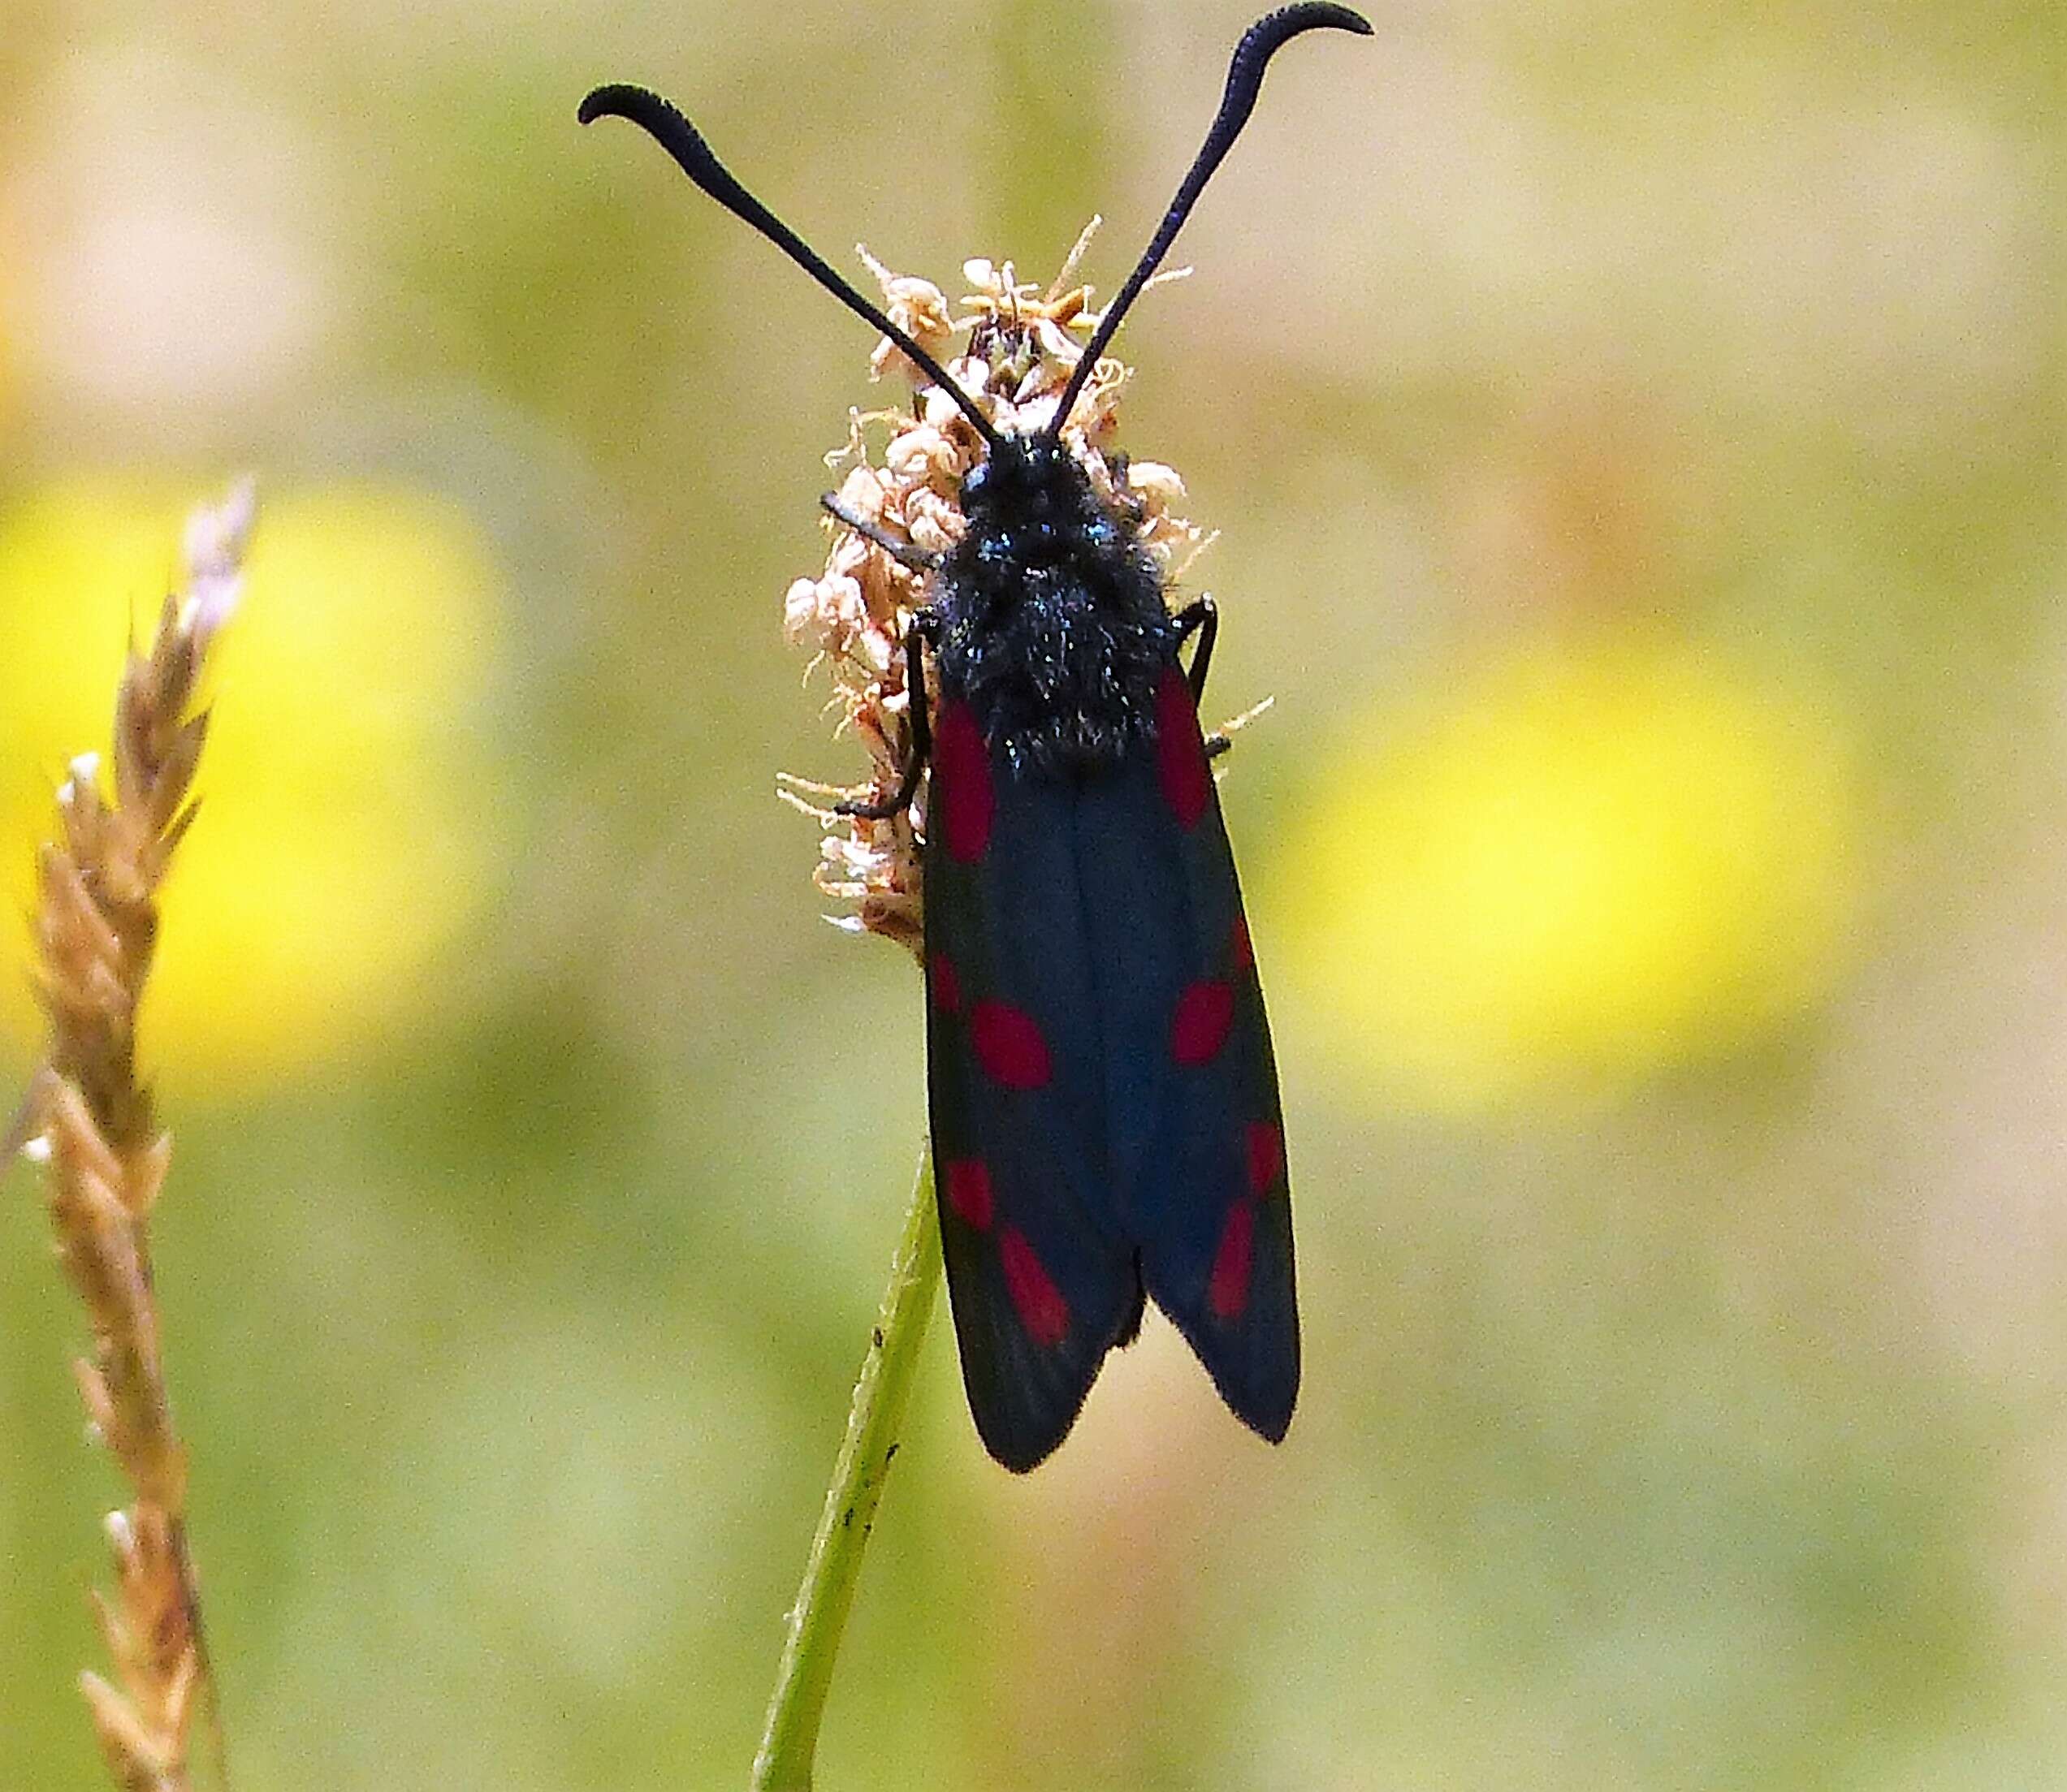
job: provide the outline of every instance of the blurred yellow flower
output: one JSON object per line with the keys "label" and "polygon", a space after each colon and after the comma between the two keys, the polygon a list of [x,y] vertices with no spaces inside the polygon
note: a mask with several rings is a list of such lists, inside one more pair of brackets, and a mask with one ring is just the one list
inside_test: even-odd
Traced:
{"label": "blurred yellow flower", "polygon": [[1327,1057],[1348,1077],[1378,1084],[1385,1099],[1436,1110],[1472,1110],[1555,1090],[1610,1091],[1658,1069],[1742,1047],[1814,1001],[1836,971],[1853,900],[1857,801],[1845,742],[1830,721],[1682,643],[1607,638],[1542,647],[1488,667],[1414,722],[1381,716],[1335,757],[1264,893],[1282,985]]}
{"label": "blurred yellow flower", "polygon": [[[145,1064],[171,1083],[223,1090],[307,1069],[382,1035],[425,1004],[422,972],[478,903],[494,844],[492,763],[478,714],[499,627],[496,580],[486,544],[462,512],[420,493],[365,486],[262,499],[241,605],[219,647],[212,732],[201,776],[202,817],[181,849],[167,890],[160,950],[142,1020]],[[12,963],[23,967],[33,844],[49,835],[52,787],[71,755],[106,749],[114,690],[126,643],[149,633],[177,563],[183,515],[193,494],[103,481],[53,486],[0,509],[0,831]],[[0,979],[6,1030],[33,1042],[38,1022],[19,974]]]}

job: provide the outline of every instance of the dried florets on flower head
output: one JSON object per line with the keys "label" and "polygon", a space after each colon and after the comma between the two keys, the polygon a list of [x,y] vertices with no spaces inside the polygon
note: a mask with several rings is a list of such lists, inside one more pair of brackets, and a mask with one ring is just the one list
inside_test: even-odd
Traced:
{"label": "dried florets on flower head", "polygon": [[[850,788],[784,779],[784,796],[820,821],[825,833],[815,879],[821,891],[854,906],[836,922],[850,931],[882,933],[917,949],[921,942],[920,807],[880,821],[841,814],[818,798],[881,798],[896,789],[911,746],[904,643],[913,612],[926,602],[926,577],[861,531],[828,516],[832,544],[823,572],[794,581],[785,595],[785,634],[830,667],[840,728],[859,738],[871,758],[867,780]],[[1093,219],[1047,289],[1018,282],[1012,264],[971,259],[962,269],[970,291],[952,308],[937,285],[893,273],[863,249],[860,255],[880,287],[887,315],[943,365],[1003,435],[1032,435],[1044,429],[1101,315],[1091,309],[1091,290],[1070,282],[1098,222]],[[840,509],[887,540],[936,555],[954,546],[966,526],[958,498],[962,481],[982,457],[983,443],[958,407],[885,338],[871,356],[873,376],[895,369],[916,387],[910,407],[850,412],[847,440],[826,462],[845,474],[834,495]],[[1142,543],[1168,577],[1178,574],[1209,538],[1177,512],[1185,488],[1168,465],[1126,460],[1112,445],[1126,368],[1108,358],[1089,377],[1062,434],[1100,496],[1136,526]]]}

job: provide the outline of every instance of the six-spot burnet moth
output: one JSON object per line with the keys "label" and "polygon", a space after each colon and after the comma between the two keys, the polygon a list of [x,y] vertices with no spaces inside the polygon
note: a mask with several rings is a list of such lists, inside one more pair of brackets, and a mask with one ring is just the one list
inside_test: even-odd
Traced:
{"label": "six-spot burnet moth", "polygon": [[[1368,22],[1341,5],[1295,4],[1259,19],[1235,50],[1219,110],[1157,232],[1085,346],[1044,427],[1006,434],[932,356],[742,187],[674,107],[643,89],[612,84],[588,95],[579,117],[622,116],[647,130],[703,192],[749,224],[895,344],[958,408],[984,449],[958,490],[963,533],[944,554],[881,542],[929,580],[906,639],[910,749],[897,790],[880,803],[842,805],[844,813],[883,819],[909,805],[927,769],[923,924],[930,1118],[944,1250],[967,1397],[984,1444],[1008,1469],[1030,1470],[1067,1435],[1108,1351],[1136,1336],[1148,1297],[1178,1325],[1236,1415],[1273,1442],[1288,1428],[1300,1380],[1292,1234],[1279,1095],[1261,991],[1198,712],[1217,627],[1209,598],[1172,612],[1161,574],[1127,516],[1100,494],[1062,435],[1098,360],[1253,110],[1268,60],[1291,38],[1319,27],[1370,34]],[[1197,635],[1188,670],[1178,651]]]}

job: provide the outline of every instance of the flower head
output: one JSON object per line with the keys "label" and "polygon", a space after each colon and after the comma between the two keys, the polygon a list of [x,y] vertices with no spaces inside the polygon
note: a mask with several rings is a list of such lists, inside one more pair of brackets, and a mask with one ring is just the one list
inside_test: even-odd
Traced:
{"label": "flower head", "polygon": [[[824,892],[854,906],[837,924],[853,931],[882,933],[916,949],[921,939],[923,807],[881,820],[841,814],[815,797],[884,798],[899,786],[911,741],[904,641],[914,614],[926,601],[927,576],[893,550],[907,543],[922,559],[950,549],[964,532],[960,486],[983,456],[983,441],[954,401],[885,338],[871,356],[872,375],[895,369],[915,386],[909,406],[850,412],[847,441],[826,460],[842,477],[833,499],[843,516],[828,516],[832,546],[823,572],[790,585],[784,598],[784,633],[830,667],[840,728],[859,739],[871,758],[867,776],[851,789],[784,779],[784,797],[819,820],[825,831],[815,880]],[[952,308],[937,285],[894,273],[861,249],[892,320],[938,359],[1001,434],[1027,436],[1048,428],[1088,336],[1101,322],[1088,288],[1070,282],[1097,222],[1095,218],[1046,290],[1019,281],[1010,262],[965,261],[966,292]],[[1185,490],[1175,471],[1158,463],[1128,461],[1113,446],[1118,403],[1129,370],[1108,358],[1090,376],[1062,434],[1101,497],[1131,522],[1165,575],[1177,575],[1209,538],[1178,512]]]}
{"label": "flower head", "polygon": [[1403,715],[1379,711],[1321,759],[1325,769],[1260,896],[1282,952],[1281,988],[1320,1051],[1357,1088],[1434,1112],[1488,1112],[1526,1101],[1611,1096],[1676,1066],[1715,1060],[1768,1038],[1823,999],[1844,964],[1855,905],[1861,810],[1847,736],[1838,714],[1672,636],[1618,629],[1515,648]]}

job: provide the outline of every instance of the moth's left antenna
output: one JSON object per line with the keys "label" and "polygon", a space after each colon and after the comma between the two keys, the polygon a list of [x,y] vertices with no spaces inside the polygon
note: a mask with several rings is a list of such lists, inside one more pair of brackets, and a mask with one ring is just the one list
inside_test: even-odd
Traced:
{"label": "moth's left antenna", "polygon": [[989,447],[996,448],[1001,438],[972,399],[932,355],[842,277],[741,184],[723,165],[694,127],[668,100],[635,85],[614,84],[597,88],[582,101],[577,116],[584,126],[603,116],[622,117],[647,132],[703,192],[769,240],[834,297],[885,335],[956,404]]}

